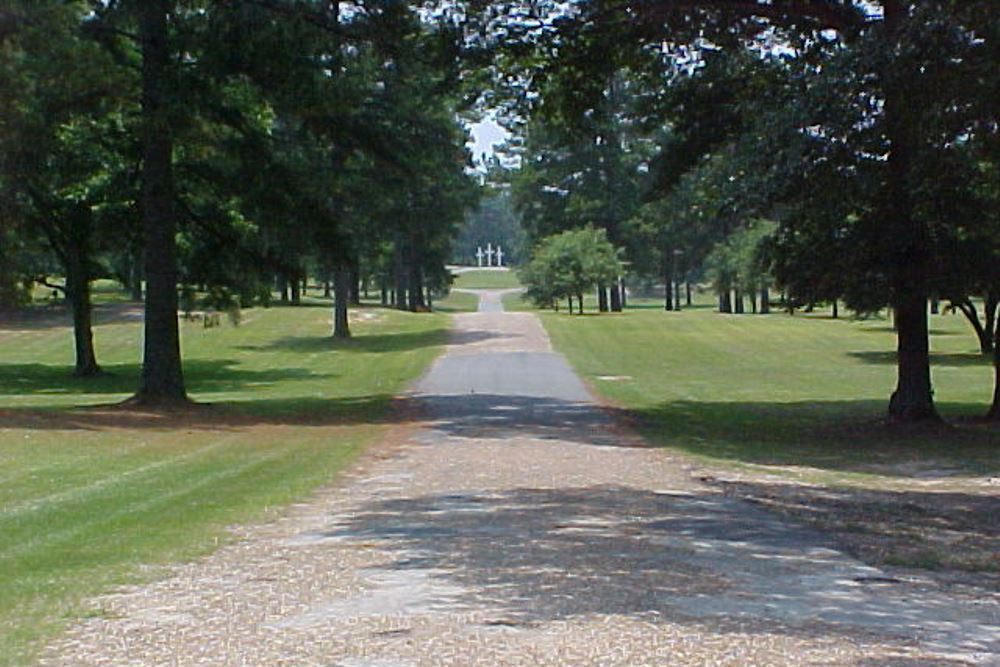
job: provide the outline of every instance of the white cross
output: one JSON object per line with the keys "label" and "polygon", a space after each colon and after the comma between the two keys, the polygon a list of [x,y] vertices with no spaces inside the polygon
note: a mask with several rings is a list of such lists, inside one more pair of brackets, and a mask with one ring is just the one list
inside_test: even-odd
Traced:
{"label": "white cross", "polygon": [[478,267],[482,267],[483,263],[484,253],[482,247],[477,247],[477,251],[475,255],[478,263]]}
{"label": "white cross", "polygon": [[487,266],[490,267],[492,266],[492,259],[495,253],[492,247],[492,243],[488,243],[486,252],[487,262]]}
{"label": "white cross", "polygon": [[499,245],[496,251],[497,263],[498,268],[503,266],[503,260],[504,254],[501,247]]}

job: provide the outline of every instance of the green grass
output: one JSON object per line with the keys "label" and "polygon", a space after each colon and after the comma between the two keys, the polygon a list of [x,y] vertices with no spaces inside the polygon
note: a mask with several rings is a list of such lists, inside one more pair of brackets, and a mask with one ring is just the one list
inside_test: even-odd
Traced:
{"label": "green grass", "polygon": [[462,289],[501,289],[516,288],[521,286],[515,270],[472,270],[457,274],[452,287]]}
{"label": "green grass", "polygon": [[473,294],[451,291],[446,299],[435,302],[433,306],[435,311],[447,313],[468,312],[475,312],[478,307],[478,297]]}
{"label": "green grass", "polygon": [[329,309],[315,307],[246,310],[243,326],[205,329],[198,323],[184,323],[182,332],[188,386],[193,398],[212,405],[178,413],[150,414],[116,408],[74,407],[117,402],[127,397],[137,384],[140,326],[129,321],[97,327],[98,358],[113,375],[93,380],[72,379],[69,328],[37,323],[0,327],[0,586],[0,666],[28,665],[41,644],[72,620],[95,612],[86,599],[115,586],[151,576],[151,567],[207,553],[226,537],[225,526],[263,518],[328,481],[382,430],[390,398],[429,364],[445,337],[447,316],[365,308],[352,326],[356,337],[340,344],[329,338]]}
{"label": "green grass", "polygon": [[[862,474],[873,464],[915,457],[936,456],[948,464],[976,470],[997,470],[997,431],[970,427],[946,433],[885,428],[880,422],[895,381],[894,334],[886,321],[833,321],[823,312],[812,315],[725,316],[713,312],[706,303],[682,313],[667,313],[655,302],[638,300],[635,309],[622,314],[571,316],[559,312],[541,315],[554,343],[598,392],[636,415],[646,435],[661,445],[673,447],[719,465],[813,466],[819,470]],[[959,315],[933,317],[934,385],[939,406],[946,419],[965,418],[985,413],[992,394],[992,366],[978,354],[975,339]]]}

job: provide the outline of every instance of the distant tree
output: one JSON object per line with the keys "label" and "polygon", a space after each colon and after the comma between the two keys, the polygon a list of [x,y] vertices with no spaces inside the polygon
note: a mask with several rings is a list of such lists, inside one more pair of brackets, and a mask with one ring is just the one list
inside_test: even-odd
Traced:
{"label": "distant tree", "polygon": [[580,313],[583,313],[583,295],[599,285],[608,284],[617,278],[621,273],[620,251],[609,242],[604,229],[584,228],[565,232],[547,237],[537,245],[529,262],[521,272],[521,278],[527,287],[527,296],[542,307],[555,307],[559,299],[576,299]]}

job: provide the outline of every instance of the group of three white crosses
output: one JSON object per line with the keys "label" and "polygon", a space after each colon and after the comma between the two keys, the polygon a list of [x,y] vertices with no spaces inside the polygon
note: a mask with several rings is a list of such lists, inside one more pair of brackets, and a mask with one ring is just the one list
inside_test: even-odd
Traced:
{"label": "group of three white crosses", "polygon": [[477,247],[476,257],[479,267],[483,267],[483,260],[485,256],[487,262],[486,266],[494,266],[493,262],[493,258],[496,257],[496,266],[501,267],[503,266],[503,261],[504,253],[501,246],[498,246],[494,251],[492,244],[488,243],[485,252],[482,247]]}

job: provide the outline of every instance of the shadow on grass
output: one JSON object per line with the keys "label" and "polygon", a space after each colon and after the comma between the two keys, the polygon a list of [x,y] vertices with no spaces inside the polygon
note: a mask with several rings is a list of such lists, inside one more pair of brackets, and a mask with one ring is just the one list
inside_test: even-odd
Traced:
{"label": "shadow on grass", "polygon": [[[732,462],[782,466],[807,466],[834,471],[871,471],[873,466],[911,461],[927,457],[946,461],[948,465],[971,471],[996,471],[1000,465],[1000,429],[987,424],[923,425],[889,424],[885,419],[885,401],[806,401],[793,403],[676,401],[630,412],[641,431],[652,442],[694,454]],[[971,404],[938,404],[945,416],[974,416],[985,410],[984,406]],[[881,474],[909,476],[905,471],[880,470]]]}
{"label": "shadow on grass", "polygon": [[[26,364],[0,364],[0,395],[74,395],[131,393],[137,388],[140,371],[139,364],[113,364],[104,366],[105,373],[97,377],[87,378],[73,377],[71,366],[30,363]],[[190,393],[233,392],[252,386],[265,386],[283,381],[325,378],[335,378],[332,374],[319,373],[303,368],[278,368],[263,370],[250,370],[242,368],[237,360],[207,360],[193,359],[184,362],[185,382]]]}
{"label": "shadow on grass", "polygon": [[344,340],[336,339],[331,336],[310,337],[294,336],[285,337],[262,345],[249,345],[239,346],[235,349],[248,352],[289,351],[307,353],[330,351],[354,351],[368,353],[385,353],[402,352],[441,345],[446,341],[446,330],[441,328],[423,331],[389,334],[369,334],[357,336]]}
{"label": "shadow on grass", "polygon": [[70,408],[0,408],[0,427],[39,430],[75,430],[98,431],[109,429],[164,430],[237,430],[261,425],[320,426],[346,426],[363,424],[402,423],[412,418],[410,408],[404,400],[389,410],[394,401],[392,395],[371,395],[356,397],[322,398],[309,396],[210,403],[206,402],[161,409],[119,403]]}
{"label": "shadow on grass", "polygon": [[783,483],[779,484],[751,481],[713,482],[727,494],[768,508],[795,519],[816,525],[834,533],[853,555],[873,564],[992,573],[992,589],[1000,587],[1000,519],[995,496],[957,492],[888,491],[868,489],[826,487],[820,492],[813,486]]}
{"label": "shadow on grass", "polygon": [[[992,365],[992,356],[976,352],[958,353],[930,352],[930,358],[932,366],[949,367],[963,367]],[[869,364],[882,365],[897,365],[897,356],[896,351],[857,351],[848,353],[849,356]]]}

